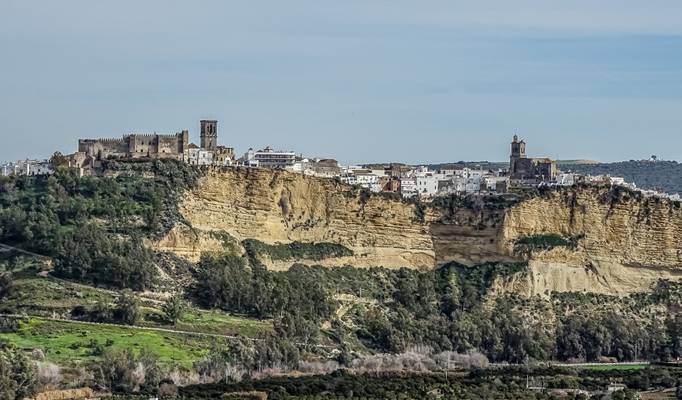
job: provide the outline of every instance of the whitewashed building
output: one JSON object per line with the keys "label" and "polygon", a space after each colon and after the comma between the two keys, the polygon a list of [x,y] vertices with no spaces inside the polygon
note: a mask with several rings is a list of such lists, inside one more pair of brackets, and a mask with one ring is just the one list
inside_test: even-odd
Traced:
{"label": "whitewashed building", "polygon": [[212,151],[207,150],[199,148],[195,146],[190,148],[185,151],[186,162],[191,165],[212,165],[214,162],[214,155]]}
{"label": "whitewashed building", "polygon": [[438,191],[438,177],[434,173],[428,172],[423,172],[416,175],[416,187],[418,192],[420,196],[425,197],[430,197],[435,195]]}
{"label": "whitewashed building", "polygon": [[417,183],[415,177],[405,177],[400,179],[400,188],[402,197],[409,198],[417,196],[419,193],[417,189]]}
{"label": "whitewashed building", "polygon": [[292,151],[274,150],[268,146],[264,149],[260,150],[249,149],[244,156],[244,164],[248,166],[262,167],[267,168],[282,169],[291,168],[296,162],[296,154]]}
{"label": "whitewashed building", "polygon": [[49,160],[31,160],[27,159],[25,160],[19,160],[2,164],[1,169],[3,176],[18,175],[25,175],[30,176],[50,174],[54,174],[54,169]]}

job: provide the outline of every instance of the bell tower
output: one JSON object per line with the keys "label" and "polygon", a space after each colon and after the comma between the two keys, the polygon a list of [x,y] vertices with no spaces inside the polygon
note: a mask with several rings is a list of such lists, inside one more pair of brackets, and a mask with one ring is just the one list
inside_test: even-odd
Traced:
{"label": "bell tower", "polygon": [[217,147],[217,120],[200,120],[200,147],[206,150],[215,151]]}
{"label": "bell tower", "polygon": [[526,144],[524,140],[519,141],[518,135],[514,135],[513,140],[511,144],[510,165],[510,172],[513,176],[518,173],[518,160],[526,158]]}

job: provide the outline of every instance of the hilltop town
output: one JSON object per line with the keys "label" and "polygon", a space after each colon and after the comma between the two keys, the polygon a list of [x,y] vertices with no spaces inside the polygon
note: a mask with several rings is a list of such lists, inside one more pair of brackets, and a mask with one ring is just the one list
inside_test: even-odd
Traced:
{"label": "hilltop town", "polygon": [[127,162],[141,162],[153,160],[175,160],[195,166],[217,166],[279,169],[306,175],[333,179],[377,193],[382,192],[395,193],[405,198],[419,198],[427,201],[435,197],[456,194],[504,194],[514,189],[544,186],[571,186],[577,183],[590,183],[621,186],[640,191],[647,196],[665,197],[674,200],[680,200],[679,194],[667,194],[660,191],[639,189],[634,182],[626,182],[625,178],[603,174],[594,175],[560,170],[556,161],[546,157],[535,158],[527,156],[525,140],[514,135],[510,145],[509,164],[495,168],[471,165],[463,162],[441,165],[436,168],[420,165],[415,166],[399,163],[352,165],[343,165],[333,158],[309,158],[290,150],[276,150],[268,146],[261,150],[248,149],[243,155],[238,157],[233,147],[218,145],[218,120],[200,120],[199,145],[190,142],[190,135],[187,129],[171,134],[147,133],[131,133],[118,138],[83,138],[78,140],[77,151],[67,155],[57,153],[49,160],[22,160],[5,163],[1,166],[2,176],[52,174],[58,166],[63,166],[78,169],[80,176],[95,175],[101,173],[107,163],[112,161]]}
{"label": "hilltop town", "polygon": [[108,161],[135,162],[154,160],[175,160],[196,166],[216,166],[278,169],[306,175],[333,179],[377,193],[383,192],[399,194],[403,198],[417,198],[428,201],[435,197],[456,194],[504,194],[514,189],[544,186],[571,186],[577,183],[591,183],[603,185],[616,185],[639,191],[645,195],[680,200],[679,193],[669,194],[659,190],[646,190],[638,188],[635,182],[628,182],[622,177],[605,174],[594,175],[560,170],[556,161],[546,157],[534,158],[526,155],[526,141],[514,135],[510,145],[509,164],[498,168],[475,168],[464,162],[441,165],[434,169],[424,165],[413,166],[400,163],[354,165],[341,165],[337,160],[329,158],[309,158],[290,150],[276,150],[268,146],[259,150],[249,149],[239,158],[232,147],[218,145],[218,120],[200,120],[199,125],[199,145],[190,142],[190,135],[187,129],[172,134],[146,133],[131,133],[118,138],[91,138],[79,139],[77,151],[66,156],[56,152],[50,160],[22,160],[1,164],[0,171],[3,176],[52,174],[59,165],[78,169],[81,176],[97,175]]}

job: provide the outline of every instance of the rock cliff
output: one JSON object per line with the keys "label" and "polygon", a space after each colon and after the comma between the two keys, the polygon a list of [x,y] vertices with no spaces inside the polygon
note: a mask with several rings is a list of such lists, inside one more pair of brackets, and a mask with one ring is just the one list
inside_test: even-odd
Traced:
{"label": "rock cliff", "polygon": [[[341,244],[352,250],[353,255],[313,262],[327,266],[350,265],[361,267],[377,266],[428,269],[452,261],[473,266],[483,262],[528,262],[525,272],[499,280],[495,285],[495,290],[510,290],[529,296],[557,291],[584,291],[618,294],[646,290],[658,279],[679,279],[682,275],[682,211],[679,202],[647,198],[627,190],[585,186],[549,190],[522,200],[496,198],[457,200],[439,200],[428,206],[411,204],[389,196],[372,195],[336,181],[265,169],[208,169],[197,188],[186,193],[179,209],[186,223],[177,225],[155,247],[195,260],[203,252],[224,248],[228,240],[239,249],[239,241],[252,238],[266,243],[325,242]],[[566,245],[538,248],[519,248],[524,239],[550,235],[565,239]],[[271,269],[287,269],[294,261],[273,261],[266,258],[262,261]]]}
{"label": "rock cliff", "polygon": [[[181,213],[192,230],[179,224],[158,246],[161,250],[171,250],[186,257],[197,258],[202,251],[214,249],[217,243],[208,232],[225,232],[239,241],[252,238],[268,243],[300,241],[305,242],[326,242],[342,244],[353,251],[354,256],[321,261],[325,265],[342,265],[429,268],[435,266],[436,258],[428,223],[420,221],[415,211],[415,206],[377,196],[368,196],[356,188],[328,179],[315,178],[286,172],[263,169],[229,169],[208,171],[197,189],[187,194],[180,206]],[[279,269],[289,265],[268,265]]]}
{"label": "rock cliff", "polygon": [[680,203],[658,198],[646,198],[639,193],[616,187],[579,186],[548,191],[545,195],[532,198],[522,202],[506,211],[501,240],[507,253],[514,252],[514,245],[520,238],[549,233],[556,234],[566,238],[575,238],[575,246],[536,251],[528,256],[529,268],[526,275],[511,287],[527,294],[542,294],[553,291],[585,291],[607,293],[623,293],[639,291],[648,288],[659,279],[680,279],[682,275],[682,208]]}

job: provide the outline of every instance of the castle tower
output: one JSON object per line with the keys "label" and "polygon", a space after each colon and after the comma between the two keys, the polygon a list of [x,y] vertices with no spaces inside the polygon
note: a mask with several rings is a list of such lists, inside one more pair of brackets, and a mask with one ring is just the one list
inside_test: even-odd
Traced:
{"label": "castle tower", "polygon": [[200,120],[200,146],[202,149],[214,151],[217,147],[217,120]]}

